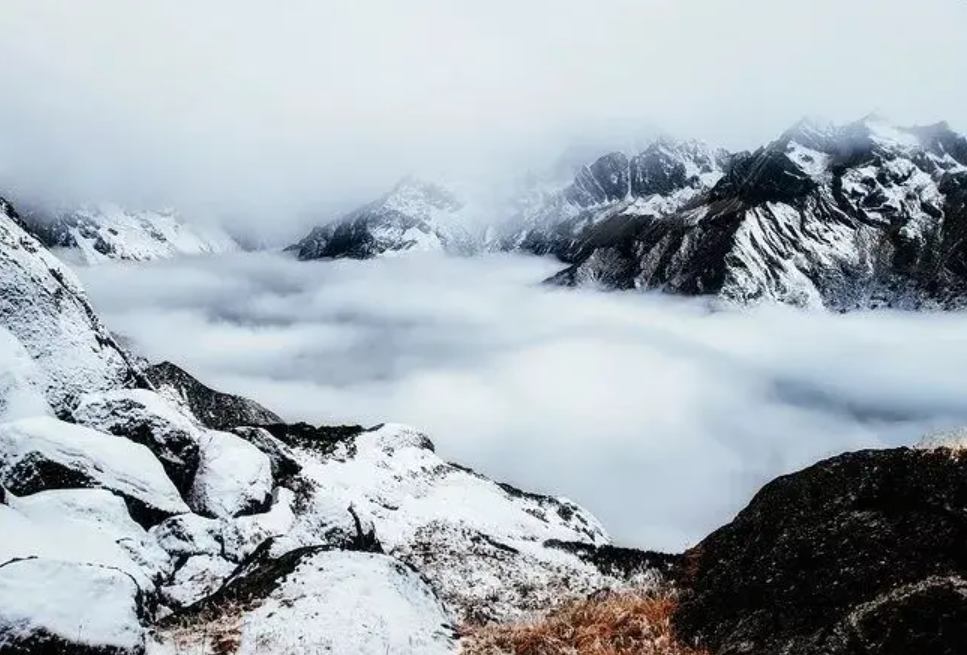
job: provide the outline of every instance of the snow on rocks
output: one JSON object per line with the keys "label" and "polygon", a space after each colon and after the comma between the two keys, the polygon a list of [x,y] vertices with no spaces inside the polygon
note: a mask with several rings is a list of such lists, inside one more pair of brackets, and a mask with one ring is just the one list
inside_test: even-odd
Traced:
{"label": "snow on rocks", "polygon": [[262,512],[270,506],[273,483],[270,458],[255,446],[233,434],[208,430],[202,438],[200,445],[200,461],[187,501],[198,514],[218,518],[228,518]]}
{"label": "snow on rocks", "polygon": [[318,499],[325,498],[325,506],[345,512],[350,507],[361,517],[371,519],[385,551],[415,566],[431,580],[436,591],[463,618],[505,619],[548,606],[550,602],[608,587],[623,586],[631,581],[608,576],[571,553],[545,547],[546,541],[555,540],[600,545],[610,542],[601,525],[583,509],[566,500],[530,494],[490,480],[464,468],[444,462],[433,451],[432,442],[421,432],[402,425],[386,425],[313,448],[311,440],[300,439],[296,448],[303,462],[302,476],[313,482],[312,497],[298,514],[291,535],[303,533],[305,523],[316,520],[313,510]]}
{"label": "snow on rocks", "polygon": [[295,453],[284,443],[263,428],[253,427],[239,427],[232,430],[233,433],[257,447],[270,458],[273,478],[278,483],[296,474],[301,470],[301,466],[298,462]]}
{"label": "snow on rocks", "polygon": [[0,566],[0,652],[11,655],[29,655],[37,653],[70,653],[74,655],[141,655],[145,648],[145,631],[141,623],[144,613],[140,589],[130,576],[119,570],[95,564],[83,564],[35,558],[8,562]]}
{"label": "snow on rocks", "polygon": [[39,417],[0,424],[0,482],[15,494],[28,494],[47,489],[68,488],[103,488],[113,491],[125,499],[132,516],[139,524],[148,527],[168,517],[189,511],[174,485],[168,478],[159,462],[148,449],[141,445],[87,428],[46,417]]}
{"label": "snow on rocks", "polygon": [[5,328],[0,327],[0,422],[33,416],[52,415],[53,411],[43,394],[45,387],[45,375],[16,337]]}
{"label": "snow on rocks", "polygon": [[106,490],[88,489],[47,491],[23,497],[8,494],[7,504],[0,506],[0,562],[36,557],[59,561],[98,565],[123,571],[145,591],[153,590],[156,583],[171,573],[171,559],[145,531],[130,518],[123,500]]}
{"label": "snow on rocks", "polygon": [[78,423],[106,433],[127,438],[148,448],[159,459],[168,475],[180,490],[185,491],[190,487],[199,463],[199,444],[202,432],[189,417],[177,410],[155,392],[141,389],[123,389],[83,396],[73,412],[73,418]]}
{"label": "snow on rocks", "polygon": [[159,545],[174,558],[186,558],[197,555],[217,555],[222,553],[222,525],[221,521],[193,514],[182,514],[167,519],[150,529],[150,533]]}
{"label": "snow on rocks", "polygon": [[189,557],[176,572],[168,584],[164,585],[160,590],[164,603],[170,607],[179,608],[188,606],[214,593],[235,570],[238,565],[217,556],[203,554]]}
{"label": "snow on rocks", "polygon": [[0,210],[0,326],[10,331],[34,359],[44,375],[42,390],[45,397],[56,411],[69,410],[72,399],[84,392],[104,390],[134,382],[140,378],[127,357],[94,313],[76,277],[35,239],[24,231],[13,219],[8,205],[3,204],[7,211]]}
{"label": "snow on rocks", "polygon": [[451,616],[417,573],[393,558],[376,554],[306,548],[266,561],[235,578],[213,596],[175,618],[169,628],[158,633],[159,645],[149,649],[150,653],[211,652],[215,644],[230,645],[235,655],[255,655],[261,653],[338,653],[342,655],[441,655],[457,652]]}

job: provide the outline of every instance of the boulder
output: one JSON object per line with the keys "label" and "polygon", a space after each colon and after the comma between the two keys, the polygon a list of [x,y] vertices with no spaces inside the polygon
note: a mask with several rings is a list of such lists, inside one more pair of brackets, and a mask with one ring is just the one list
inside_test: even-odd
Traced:
{"label": "boulder", "polygon": [[188,508],[159,462],[148,449],[141,445],[87,428],[46,417],[11,422],[0,425],[0,482],[15,494],[25,495],[49,489],[82,488],[103,488],[114,492],[125,500],[132,517],[141,525],[147,528],[170,516],[188,512]]}
{"label": "boulder", "polygon": [[273,483],[270,458],[255,446],[233,434],[207,430],[201,440],[199,466],[188,497],[189,503],[196,513],[213,518],[229,518],[263,512],[270,506]]}
{"label": "boulder", "polygon": [[894,449],[843,454],[767,484],[733,522],[717,530],[687,554],[683,584],[687,590],[674,621],[681,639],[708,649],[713,655],[748,653],[787,653],[799,655],[884,655],[898,653],[958,655],[967,639],[967,451]]}
{"label": "boulder", "polygon": [[154,391],[137,389],[123,389],[83,396],[73,412],[75,422],[106,433],[126,438],[147,447],[160,461],[169,477],[184,494],[190,488],[199,462],[199,443],[202,432],[191,419],[172,406]]}
{"label": "boulder", "polygon": [[8,562],[0,566],[0,651],[7,655],[58,655],[64,653],[75,655],[142,655],[145,651],[145,631],[142,625],[145,615],[140,590],[131,577],[121,571],[103,566],[34,558]]}

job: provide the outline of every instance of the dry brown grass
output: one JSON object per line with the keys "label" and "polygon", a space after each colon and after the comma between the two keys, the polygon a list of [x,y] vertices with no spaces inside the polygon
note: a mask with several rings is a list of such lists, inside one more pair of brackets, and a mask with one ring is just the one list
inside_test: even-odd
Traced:
{"label": "dry brown grass", "polygon": [[584,600],[569,602],[542,618],[530,622],[467,628],[463,630],[463,655],[707,655],[703,652],[677,643],[672,633],[671,618],[677,602],[672,596],[627,592],[600,595]]}

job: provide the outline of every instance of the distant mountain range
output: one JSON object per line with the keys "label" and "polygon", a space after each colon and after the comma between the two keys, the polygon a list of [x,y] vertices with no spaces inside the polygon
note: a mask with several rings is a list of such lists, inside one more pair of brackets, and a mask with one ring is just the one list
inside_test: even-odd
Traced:
{"label": "distant mountain range", "polygon": [[218,227],[202,225],[185,219],[173,210],[158,211],[126,209],[108,202],[67,209],[50,209],[35,207],[27,207],[20,210],[21,220],[27,230],[47,247],[69,262],[89,265],[114,260],[144,261],[184,255],[218,254],[242,249],[237,240]]}
{"label": "distant mountain range", "polygon": [[541,180],[525,187],[505,206],[492,211],[493,220],[483,228],[465,217],[480,210],[439,185],[407,179],[376,202],[317,228],[291,248],[302,259],[371,257],[414,250],[436,250],[464,254],[495,250],[556,256],[567,267],[548,281],[562,285],[649,290],[685,295],[710,296],[741,304],[769,301],[841,310],[882,307],[951,309],[967,304],[967,140],[944,124],[900,128],[875,115],[853,123],[839,126],[805,119],[756,151],[732,153],[693,141],[657,140],[638,154],[610,153],[579,169],[569,183],[554,188]]}

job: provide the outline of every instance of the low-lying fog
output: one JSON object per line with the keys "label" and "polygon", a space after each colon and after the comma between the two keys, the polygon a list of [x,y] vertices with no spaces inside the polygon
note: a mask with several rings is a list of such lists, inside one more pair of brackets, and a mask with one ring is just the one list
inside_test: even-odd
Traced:
{"label": "low-lying fog", "polygon": [[926,432],[967,423],[967,315],[870,313],[831,315],[772,307],[711,313],[703,302],[659,296],[551,289],[536,284],[558,266],[547,260],[501,256],[461,259],[426,255],[361,262],[298,262],[283,255],[262,253],[144,264],[113,264],[79,271],[96,305],[112,329],[127,336],[152,360],[171,359],[213,386],[257,399],[290,420],[348,423],[406,422],[427,430],[443,456],[527,489],[568,496],[599,515],[618,541],[645,548],[681,550],[733,516],[765,481],[842,450],[910,444]]}

